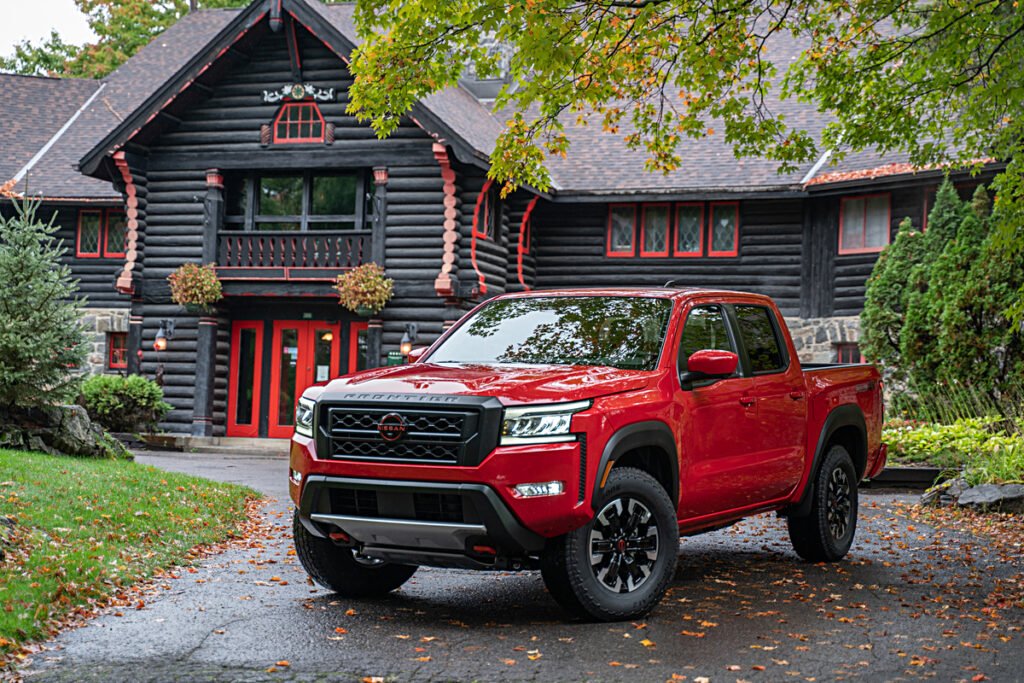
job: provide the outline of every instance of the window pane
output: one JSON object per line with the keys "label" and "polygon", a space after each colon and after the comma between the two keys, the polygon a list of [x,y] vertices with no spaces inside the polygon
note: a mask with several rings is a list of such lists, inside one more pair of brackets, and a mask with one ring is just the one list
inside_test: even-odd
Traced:
{"label": "window pane", "polygon": [[327,381],[331,378],[330,373],[332,354],[335,341],[335,336],[333,331],[329,329],[316,329],[314,343],[314,382],[322,382]]}
{"label": "window pane", "polygon": [[864,199],[855,199],[842,202],[843,206],[842,225],[842,239],[840,248],[844,250],[849,249],[858,249],[863,247],[863,239],[865,204]]}
{"label": "window pane", "polygon": [[247,204],[247,183],[245,178],[240,176],[230,176],[225,179],[226,212],[226,217],[243,217],[245,213]]}
{"label": "window pane", "polygon": [[112,332],[108,334],[108,367],[113,368],[127,368],[127,333]]}
{"label": "window pane", "polygon": [[125,214],[120,212],[109,212],[107,220],[106,252],[112,254],[124,254],[127,250],[127,220]]}
{"label": "window pane", "polygon": [[866,198],[866,215],[865,248],[881,248],[889,243],[889,194]]}
{"label": "window pane", "polygon": [[634,248],[634,239],[635,207],[629,206],[611,208],[611,219],[610,252],[632,252]]}
{"label": "window pane", "polygon": [[663,206],[653,206],[644,208],[644,242],[642,252],[667,253],[668,239],[669,207]]}
{"label": "window pane", "polygon": [[676,251],[680,253],[690,253],[699,254],[701,250],[702,219],[703,215],[702,206],[679,206],[677,210],[677,236]]}
{"label": "window pane", "polygon": [[735,205],[712,206],[711,230],[711,240],[710,251],[717,252],[736,252],[736,223],[737,209]]}
{"label": "window pane", "polygon": [[255,229],[258,231],[278,232],[283,231],[301,231],[301,224],[297,222],[259,222],[255,224]]}
{"label": "window pane", "polygon": [[358,330],[356,333],[357,336],[356,341],[356,371],[366,370],[366,363],[368,346],[367,335],[367,329],[363,328]]}
{"label": "window pane", "polygon": [[237,384],[235,388],[236,404],[235,423],[248,425],[252,423],[254,408],[253,404],[255,381],[256,339],[256,330],[252,328],[246,328],[239,331],[239,342]]}
{"label": "window pane", "polygon": [[79,229],[78,252],[84,254],[91,254],[98,255],[100,250],[100,246],[101,218],[98,212],[84,212],[80,214]]}
{"label": "window pane", "polygon": [[280,356],[278,360],[278,369],[280,381],[279,390],[277,424],[283,426],[293,425],[296,399],[295,395],[297,374],[298,340],[298,329],[285,329],[281,331],[280,344]]}
{"label": "window pane", "polygon": [[749,355],[753,373],[764,372],[782,369],[783,363],[783,355],[771,319],[771,314],[767,308],[759,306],[736,306],[735,310],[738,319],[740,333]]}
{"label": "window pane", "polygon": [[265,177],[258,179],[259,187],[259,204],[258,215],[302,215],[302,205],[303,178],[299,176],[281,176],[279,177]]}
{"label": "window pane", "polygon": [[723,350],[735,352],[735,349],[728,335],[723,313],[719,307],[699,307],[692,310],[687,317],[680,348],[680,366],[686,368],[685,361],[696,351],[707,349]]}
{"label": "window pane", "polygon": [[350,216],[356,214],[356,204],[358,188],[358,183],[355,175],[341,175],[337,176],[313,177],[312,204],[312,215],[346,215]]}

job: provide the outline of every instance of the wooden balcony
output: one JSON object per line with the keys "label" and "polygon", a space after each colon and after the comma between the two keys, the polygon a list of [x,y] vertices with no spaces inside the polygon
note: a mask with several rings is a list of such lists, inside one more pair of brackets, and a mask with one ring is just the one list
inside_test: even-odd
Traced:
{"label": "wooden balcony", "polygon": [[359,265],[370,259],[372,235],[370,231],[324,232],[276,232],[220,231],[218,238],[217,272],[222,280],[288,280],[305,281],[332,280],[342,271]]}

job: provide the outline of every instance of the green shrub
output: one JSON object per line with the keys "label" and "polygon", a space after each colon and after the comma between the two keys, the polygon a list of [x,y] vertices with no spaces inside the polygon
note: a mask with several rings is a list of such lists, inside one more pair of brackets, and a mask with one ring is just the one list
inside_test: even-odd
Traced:
{"label": "green shrub", "polygon": [[997,484],[1024,483],[1024,443],[1019,442],[995,448],[990,454],[977,454],[969,459],[965,468],[963,478],[972,486],[983,484]]}
{"label": "green shrub", "polygon": [[883,430],[883,441],[888,444],[890,459],[897,464],[928,464],[942,468],[958,469],[969,462],[979,462],[993,458],[998,451],[1010,447],[1024,448],[1024,436],[1017,432],[1009,433],[1001,428],[1002,420],[997,417],[959,419],[950,424],[939,424],[925,423],[909,420],[889,420]]}
{"label": "green shrub", "polygon": [[163,401],[163,391],[157,383],[139,375],[95,375],[90,377],[83,383],[81,403],[92,418],[111,431],[120,432],[151,431],[172,406]]}

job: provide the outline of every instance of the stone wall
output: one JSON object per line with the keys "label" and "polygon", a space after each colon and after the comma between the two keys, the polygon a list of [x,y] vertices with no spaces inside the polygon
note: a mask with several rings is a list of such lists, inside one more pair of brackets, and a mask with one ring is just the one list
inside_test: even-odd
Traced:
{"label": "stone wall", "polygon": [[835,345],[839,343],[857,343],[859,339],[859,317],[855,316],[805,319],[801,318],[786,318],[786,323],[792,336],[801,363],[827,363],[836,362],[836,354]]}
{"label": "stone wall", "polygon": [[99,374],[105,372],[117,372],[108,370],[107,353],[107,332],[128,332],[128,325],[129,313],[127,309],[94,308],[88,307],[83,310],[81,321],[85,330],[90,346],[83,369],[86,374]]}

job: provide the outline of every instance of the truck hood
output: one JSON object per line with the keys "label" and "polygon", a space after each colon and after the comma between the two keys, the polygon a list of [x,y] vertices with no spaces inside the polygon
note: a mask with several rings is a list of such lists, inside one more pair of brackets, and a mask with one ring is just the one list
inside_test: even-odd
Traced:
{"label": "truck hood", "polygon": [[373,369],[337,379],[322,387],[322,394],[316,386],[307,390],[307,396],[330,398],[352,393],[397,393],[490,396],[496,397],[506,405],[584,400],[606,395],[641,389],[656,381],[659,372],[624,370],[600,366],[443,364],[417,363],[409,365]]}

